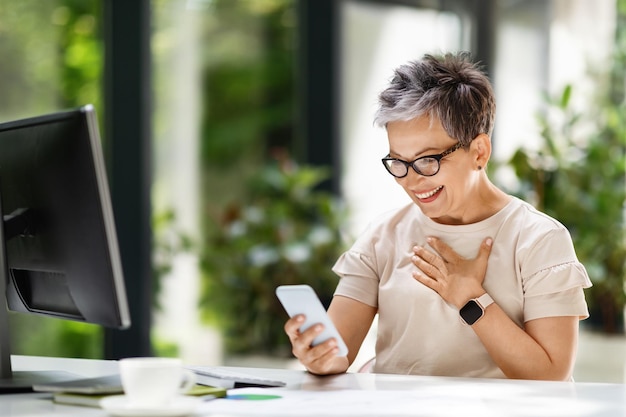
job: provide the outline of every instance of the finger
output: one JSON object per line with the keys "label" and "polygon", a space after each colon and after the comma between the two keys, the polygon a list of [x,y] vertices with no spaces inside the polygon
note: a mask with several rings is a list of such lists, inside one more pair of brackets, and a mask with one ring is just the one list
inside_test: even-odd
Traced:
{"label": "finger", "polygon": [[334,338],[331,338],[312,348],[312,350],[315,354],[319,360],[331,359],[335,356],[338,351],[337,343]]}
{"label": "finger", "polygon": [[414,271],[412,274],[413,278],[427,287],[437,292],[439,292],[440,284],[434,279],[424,274],[419,271]]}
{"label": "finger", "polygon": [[299,332],[299,335],[294,339],[293,343],[293,352],[295,356],[300,357],[305,353],[312,349],[311,348],[314,339],[323,331],[324,327],[323,325],[318,323],[312,326],[303,332]]}
{"label": "finger", "polygon": [[[438,262],[442,266],[442,262],[439,258],[432,254],[426,255],[422,252],[429,252],[422,249],[422,251],[416,251],[416,255],[411,258],[411,259],[415,266],[421,270],[424,274],[431,278],[434,278],[436,274],[441,273],[440,268],[433,263]],[[429,256],[432,260],[432,261],[425,260],[425,256]]]}
{"label": "finger", "polygon": [[427,249],[423,246],[416,246],[413,248],[415,255],[416,255],[423,259],[423,261],[432,265],[439,266],[443,266],[445,263],[441,256],[431,250]]}
{"label": "finger", "polygon": [[447,262],[452,263],[462,258],[458,253],[454,251],[451,247],[444,242],[438,238],[434,237],[428,237],[427,240],[428,244],[440,255],[443,260]]}
{"label": "finger", "polygon": [[309,358],[310,360],[308,369],[314,369],[318,373],[324,374],[331,367],[338,352],[338,348],[335,340],[331,339],[311,349]]}
{"label": "finger", "polygon": [[305,321],[305,315],[299,314],[287,320],[284,326],[285,333],[286,333],[291,341],[300,335],[299,329]]}
{"label": "finger", "polygon": [[336,353],[334,350],[336,347],[329,350],[325,349],[317,349],[323,346],[319,345],[314,348],[309,349],[305,357],[300,359],[300,362],[304,365],[307,370],[313,374],[322,375],[328,374],[332,367],[336,357]]}
{"label": "finger", "polygon": [[493,240],[491,237],[487,237],[489,238],[484,239],[479,249],[478,255],[477,255],[476,259],[480,260],[486,264],[491,252],[493,244]]}

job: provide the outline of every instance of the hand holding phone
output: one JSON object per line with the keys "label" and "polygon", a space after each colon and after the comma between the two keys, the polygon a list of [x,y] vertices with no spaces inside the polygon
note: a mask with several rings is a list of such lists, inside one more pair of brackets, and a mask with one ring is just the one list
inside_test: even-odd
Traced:
{"label": "hand holding phone", "polygon": [[315,346],[331,338],[335,338],[339,351],[336,356],[346,356],[348,353],[348,349],[336,328],[330,319],[324,307],[313,289],[308,285],[283,285],[276,288],[276,294],[290,318],[302,313],[305,317],[305,323],[298,329],[303,332],[313,325],[319,323],[324,324],[324,330],[313,341],[312,346]]}

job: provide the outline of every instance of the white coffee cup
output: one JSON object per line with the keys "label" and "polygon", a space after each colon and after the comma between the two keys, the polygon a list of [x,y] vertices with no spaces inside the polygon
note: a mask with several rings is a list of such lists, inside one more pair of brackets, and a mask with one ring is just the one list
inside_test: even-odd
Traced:
{"label": "white coffee cup", "polygon": [[122,358],[119,362],[120,373],[123,389],[131,407],[157,407],[169,404],[175,397],[188,391],[195,383],[195,374],[191,371],[184,368],[181,359],[175,358],[147,357]]}

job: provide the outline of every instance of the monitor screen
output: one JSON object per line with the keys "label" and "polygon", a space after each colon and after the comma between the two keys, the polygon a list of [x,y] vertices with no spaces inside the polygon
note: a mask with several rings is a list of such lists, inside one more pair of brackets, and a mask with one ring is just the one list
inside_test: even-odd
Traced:
{"label": "monitor screen", "polygon": [[[0,225],[0,288],[5,288],[7,308],[15,312],[41,315],[96,324],[112,328],[127,328],[130,324],[130,320],[103,155],[94,108],[89,105],[81,108],[0,124],[0,212],[3,220]],[[0,386],[10,386],[24,378],[11,370],[7,309],[0,306]],[[25,381],[27,385],[48,381]]]}

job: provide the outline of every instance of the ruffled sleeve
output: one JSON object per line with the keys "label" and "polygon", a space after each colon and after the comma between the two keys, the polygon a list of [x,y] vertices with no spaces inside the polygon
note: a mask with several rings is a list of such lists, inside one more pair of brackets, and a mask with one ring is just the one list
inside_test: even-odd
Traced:
{"label": "ruffled sleeve", "polygon": [[524,321],[532,320],[536,318],[558,316],[577,316],[585,319],[589,314],[583,290],[592,286],[591,282],[585,268],[577,259],[569,232],[564,228],[551,230],[545,234],[527,253],[527,259],[522,270],[522,277],[524,296]]}
{"label": "ruffled sleeve", "polygon": [[542,271],[532,278],[530,292],[526,293],[524,300],[524,322],[545,317],[568,316],[576,316],[582,319],[589,317],[588,309],[583,289],[592,286],[583,266],[578,261],[567,264],[559,265],[551,269]]}

